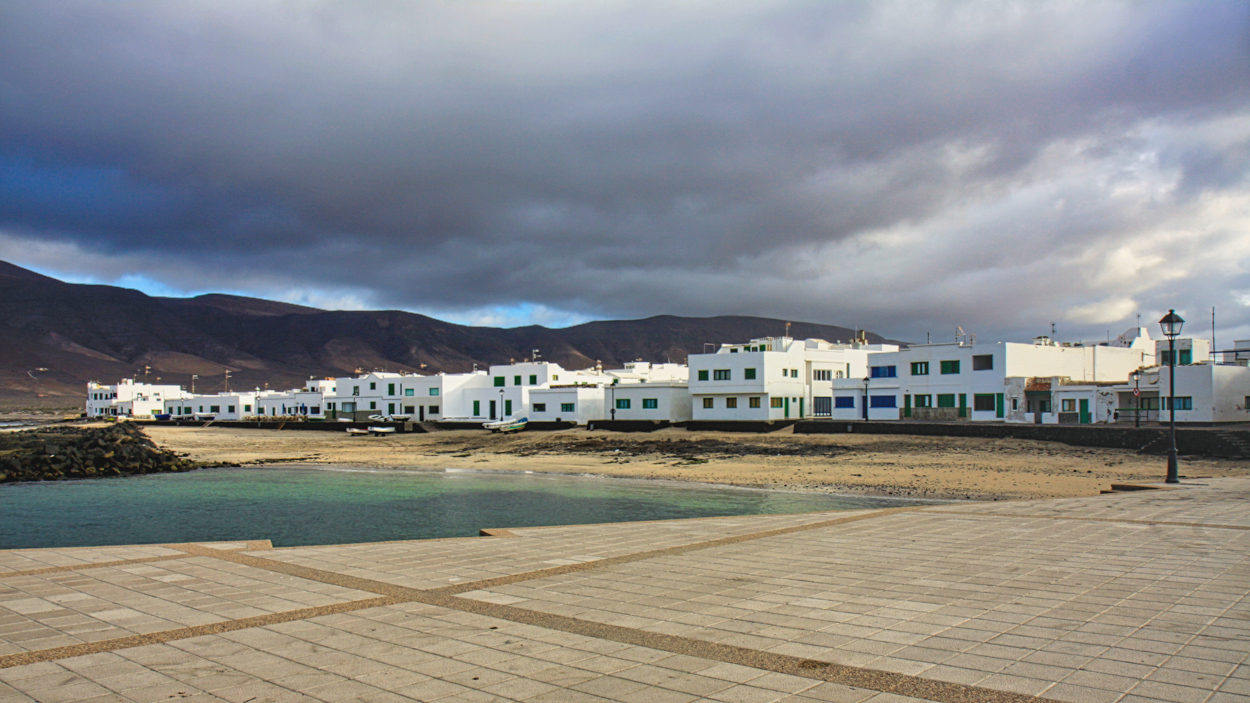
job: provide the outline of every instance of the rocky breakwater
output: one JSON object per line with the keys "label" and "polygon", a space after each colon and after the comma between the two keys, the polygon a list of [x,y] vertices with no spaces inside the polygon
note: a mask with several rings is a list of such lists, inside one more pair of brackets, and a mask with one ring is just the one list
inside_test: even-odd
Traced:
{"label": "rocky breakwater", "polygon": [[125,422],[101,428],[81,428],[59,427],[0,434],[0,482],[30,481],[89,478],[192,470],[199,466],[175,453],[157,447],[135,423]]}

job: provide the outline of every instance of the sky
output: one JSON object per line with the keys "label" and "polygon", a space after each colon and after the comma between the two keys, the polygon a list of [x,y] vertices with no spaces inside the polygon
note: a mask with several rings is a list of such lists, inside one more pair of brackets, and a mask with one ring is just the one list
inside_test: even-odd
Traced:
{"label": "sky", "polygon": [[1140,320],[1159,337],[1156,320],[1172,307],[1189,320],[1185,332],[1208,337],[1216,307],[1220,342],[1250,338],[1250,3],[1220,1],[734,2],[450,0],[442,2],[86,1],[0,3],[0,259],[68,280],[124,285],[162,296],[228,292],[336,309],[404,309],[471,325],[555,325],[656,315],[753,315],[866,328],[905,341],[952,339],[957,325],[985,340],[1025,341],[1054,327],[1062,340],[1113,338]]}

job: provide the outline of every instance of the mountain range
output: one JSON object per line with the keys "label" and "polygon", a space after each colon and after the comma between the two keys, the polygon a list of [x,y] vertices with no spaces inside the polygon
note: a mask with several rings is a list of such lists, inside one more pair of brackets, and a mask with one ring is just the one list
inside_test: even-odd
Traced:
{"label": "mountain range", "polygon": [[[786,321],[746,316],[695,318],[664,315],[638,320],[597,321],[555,330],[539,326],[504,328],[464,326],[405,311],[331,311],[248,297],[212,294],[188,298],[157,297],[121,287],[67,283],[0,260],[0,400],[44,399],[34,404],[78,405],[89,379],[111,384],[124,377],[189,387],[195,374],[197,392],[214,392],[225,388],[294,387],[311,377],[350,375],[359,371],[459,372],[534,356],[575,369],[601,364],[610,369],[632,360],[685,363],[688,354],[702,352],[705,344],[744,342],[752,338],[785,334]],[[851,340],[854,329],[794,321],[789,328],[792,337]],[[867,333],[870,342],[889,342],[876,334]]]}

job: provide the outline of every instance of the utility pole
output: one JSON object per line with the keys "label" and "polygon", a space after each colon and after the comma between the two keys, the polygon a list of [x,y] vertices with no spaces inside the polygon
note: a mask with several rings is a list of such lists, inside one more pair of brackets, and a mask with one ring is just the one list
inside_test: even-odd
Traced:
{"label": "utility pole", "polygon": [[224,373],[224,389],[227,394],[229,391],[229,386],[230,370],[226,370]]}
{"label": "utility pole", "polygon": [[191,394],[194,395],[195,393],[195,382],[198,378],[198,375],[191,375]]}

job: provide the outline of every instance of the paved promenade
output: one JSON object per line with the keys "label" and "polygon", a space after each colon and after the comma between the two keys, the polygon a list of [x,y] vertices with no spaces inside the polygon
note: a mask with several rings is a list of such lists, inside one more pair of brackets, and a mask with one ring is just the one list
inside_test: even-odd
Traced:
{"label": "paved promenade", "polygon": [[1250,700],[1250,478],[1189,481],[1179,489],[1061,500],[946,505],[922,508],[511,530],[480,538],[279,549],[263,541],[0,552],[0,702],[285,701],[618,701],[623,703],[868,701],[1021,702],[1049,700],[1097,703],[1163,701],[1227,703]]}

